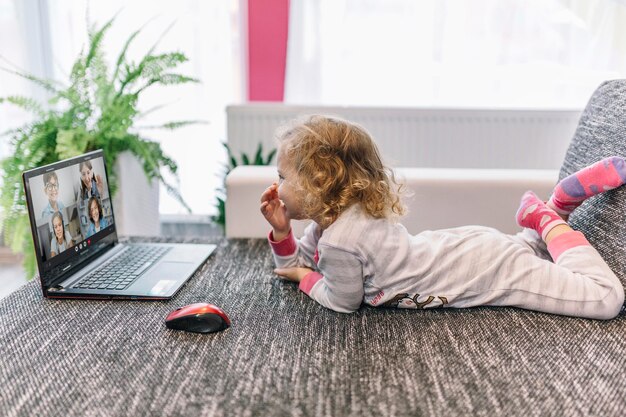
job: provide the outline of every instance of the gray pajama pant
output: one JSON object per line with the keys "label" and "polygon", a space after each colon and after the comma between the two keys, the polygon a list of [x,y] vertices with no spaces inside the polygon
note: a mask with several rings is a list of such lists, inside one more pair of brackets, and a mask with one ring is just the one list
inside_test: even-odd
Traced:
{"label": "gray pajama pant", "polygon": [[[556,314],[599,319],[613,318],[618,314],[624,301],[624,289],[620,281],[595,249],[590,246],[579,246],[566,250],[553,262],[546,245],[533,230],[526,229],[515,235],[507,235],[493,236],[494,242],[482,242],[492,247],[490,264],[495,266],[489,275],[484,273],[481,279],[470,279],[454,290],[459,296],[453,297],[449,307],[467,307],[480,305],[511,306]],[[472,263],[482,261],[478,258],[473,258]],[[492,279],[484,279],[488,275]]]}

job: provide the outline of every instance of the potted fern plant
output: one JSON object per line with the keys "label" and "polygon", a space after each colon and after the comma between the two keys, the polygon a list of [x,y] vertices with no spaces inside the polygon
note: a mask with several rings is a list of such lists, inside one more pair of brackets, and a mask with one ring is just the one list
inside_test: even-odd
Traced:
{"label": "potted fern plant", "polygon": [[[174,69],[189,59],[181,52],[155,53],[156,44],[137,63],[127,59],[127,50],[140,31],[135,31],[126,41],[113,66],[109,66],[104,58],[102,43],[106,33],[113,24],[114,18],[99,28],[93,26],[89,31],[89,44],[86,52],[81,52],[72,67],[68,85],[38,78],[29,74],[4,68],[45,88],[50,94],[49,106],[45,106],[28,97],[13,96],[0,98],[0,103],[11,103],[32,112],[35,116],[33,122],[4,134],[10,136],[12,154],[0,162],[3,181],[0,197],[1,231],[5,241],[16,252],[24,253],[24,265],[28,278],[34,275],[36,264],[21,177],[23,171],[94,150],[103,148],[107,165],[112,168],[122,153],[131,153],[141,166],[148,180],[159,182],[189,211],[178,190],[163,177],[162,170],[169,170],[176,178],[177,164],[163,152],[160,144],[141,136],[136,127],[136,121],[144,115],[138,110],[138,100],[145,90],[157,85],[173,85],[199,82],[195,79],[178,73]],[[177,121],[161,124],[161,129],[176,129],[198,121]],[[118,179],[116,169],[110,169],[109,184],[112,194],[116,194]]]}

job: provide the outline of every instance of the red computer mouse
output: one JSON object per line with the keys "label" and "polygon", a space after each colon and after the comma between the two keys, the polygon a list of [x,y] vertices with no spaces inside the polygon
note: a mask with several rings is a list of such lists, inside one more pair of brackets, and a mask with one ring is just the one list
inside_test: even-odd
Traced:
{"label": "red computer mouse", "polygon": [[199,333],[209,333],[224,330],[230,326],[230,321],[228,317],[222,309],[214,305],[205,303],[196,303],[179,308],[169,313],[166,319],[166,327],[177,330],[182,330]]}

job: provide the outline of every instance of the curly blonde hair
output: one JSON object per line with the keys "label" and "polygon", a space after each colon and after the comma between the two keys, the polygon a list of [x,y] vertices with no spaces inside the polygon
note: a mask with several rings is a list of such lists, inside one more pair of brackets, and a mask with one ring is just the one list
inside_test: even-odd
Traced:
{"label": "curly blonde hair", "polygon": [[355,203],[360,203],[365,211],[374,218],[396,217],[404,214],[406,210],[401,200],[403,185],[397,183],[393,171],[384,165],[377,147],[371,136],[363,127],[339,118],[317,115],[313,115],[295,121],[284,127],[278,134],[280,155],[286,157],[287,163],[295,170],[297,186],[302,195],[303,212],[307,217],[317,219],[319,224],[324,228],[332,224],[343,211]]}

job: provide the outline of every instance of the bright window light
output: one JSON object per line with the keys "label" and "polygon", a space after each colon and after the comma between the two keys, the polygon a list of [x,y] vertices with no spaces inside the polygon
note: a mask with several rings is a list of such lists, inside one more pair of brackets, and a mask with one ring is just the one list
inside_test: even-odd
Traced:
{"label": "bright window light", "polygon": [[[291,0],[286,95],[287,102],[306,104],[441,107],[581,108],[598,85],[604,80],[623,77],[626,67],[626,6],[623,2],[600,0],[406,0],[323,0],[317,1]],[[304,74],[308,82],[301,83]]]}

